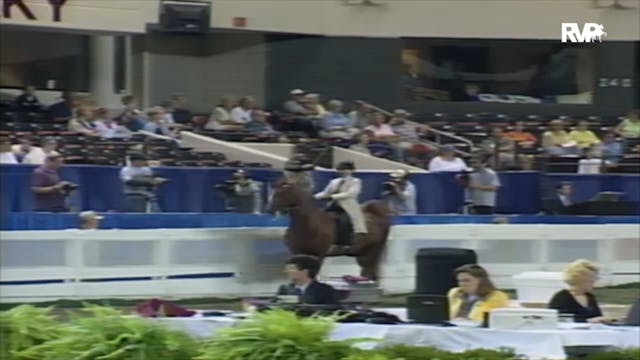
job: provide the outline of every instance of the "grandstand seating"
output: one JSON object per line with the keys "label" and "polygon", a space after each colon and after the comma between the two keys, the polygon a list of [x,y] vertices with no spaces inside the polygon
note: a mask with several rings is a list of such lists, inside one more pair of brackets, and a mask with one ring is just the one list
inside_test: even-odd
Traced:
{"label": "grandstand seating", "polygon": [[[130,139],[88,139],[84,136],[67,131],[66,119],[52,119],[45,111],[35,112],[21,112],[11,108],[9,103],[1,103],[0,108],[0,136],[7,136],[14,142],[19,138],[27,136],[40,137],[54,137],[60,140],[60,150],[68,163],[107,165],[122,165],[125,161],[127,152],[142,151],[159,164],[167,166],[239,166],[268,167],[262,163],[246,164],[228,161],[223,153],[210,153],[194,152],[187,148],[181,148],[178,142],[170,140],[152,139],[136,134]],[[475,149],[468,144],[477,145],[488,136],[493,126],[503,127],[505,131],[511,130],[514,121],[521,120],[525,122],[525,130],[540,138],[549,120],[556,118],[563,119],[572,124],[577,120],[568,115],[548,116],[533,114],[522,116],[508,114],[470,113],[460,114],[432,113],[416,115],[414,122],[428,125],[434,132],[421,136],[427,144],[453,144],[466,159]],[[282,134],[289,142],[305,144],[301,148],[309,158],[316,159],[324,155],[322,162],[325,166],[330,163],[330,146],[349,147],[354,141],[342,139],[309,139],[308,135],[298,131],[285,131],[280,134],[256,134],[248,131],[234,130],[202,130],[208,115],[198,114],[193,116],[193,125],[197,133],[224,141],[241,142],[282,142]],[[573,156],[555,158],[544,155],[542,149],[534,147],[516,150],[520,153],[535,156],[535,169],[552,172],[575,172],[581,157]],[[621,162],[616,166],[607,168],[607,172],[636,173],[640,165],[640,158],[632,146],[628,146]],[[622,116],[604,116],[594,115],[585,118],[590,122],[590,129],[600,137],[621,121]],[[392,152],[388,144],[372,142],[370,146],[371,154],[391,159]],[[273,112],[268,120],[278,128],[279,124],[292,122],[292,118],[288,114]],[[426,168],[432,153],[412,160],[412,165]],[[458,138],[442,136],[437,134],[450,134]],[[460,141],[456,139],[464,139],[469,141]],[[373,107],[379,111],[385,110]]]}

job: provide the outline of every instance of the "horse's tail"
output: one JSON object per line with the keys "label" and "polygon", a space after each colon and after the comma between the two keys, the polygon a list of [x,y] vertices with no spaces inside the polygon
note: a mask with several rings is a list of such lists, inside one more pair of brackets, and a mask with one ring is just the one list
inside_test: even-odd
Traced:
{"label": "horse's tail", "polygon": [[378,200],[373,200],[365,202],[362,206],[363,213],[371,214],[375,217],[383,219],[388,219],[391,215],[391,210],[386,202]]}

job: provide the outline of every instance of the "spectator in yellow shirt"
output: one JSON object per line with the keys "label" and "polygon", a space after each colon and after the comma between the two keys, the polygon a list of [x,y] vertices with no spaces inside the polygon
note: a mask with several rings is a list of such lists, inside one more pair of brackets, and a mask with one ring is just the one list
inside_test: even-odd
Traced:
{"label": "spectator in yellow shirt", "polygon": [[571,131],[569,135],[570,139],[576,143],[578,147],[582,149],[586,148],[590,148],[601,143],[600,139],[590,130],[588,128],[588,122],[583,120],[584,121],[579,121],[577,126],[575,130]]}
{"label": "spectator in yellow shirt", "polygon": [[549,155],[559,156],[566,155],[577,154],[577,150],[576,142],[572,140],[568,133],[564,129],[564,124],[562,120],[557,119],[550,122],[549,130],[543,133],[542,140],[542,146]]}

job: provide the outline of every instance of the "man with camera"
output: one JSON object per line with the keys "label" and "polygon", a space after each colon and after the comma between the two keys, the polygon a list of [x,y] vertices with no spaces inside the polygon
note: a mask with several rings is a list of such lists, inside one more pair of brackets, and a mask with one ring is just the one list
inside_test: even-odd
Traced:
{"label": "man with camera", "polygon": [[416,215],[416,190],[415,185],[408,180],[408,172],[405,170],[396,170],[391,173],[389,179],[383,183],[384,190],[382,194],[383,199],[387,202],[393,214],[398,215]]}
{"label": "man with camera", "polygon": [[155,192],[157,186],[164,184],[169,181],[168,179],[154,176],[153,172],[147,163],[147,158],[141,154],[132,154],[129,158],[130,164],[122,168],[120,173],[120,177],[124,185],[125,197],[125,212],[134,212],[139,213],[160,212],[160,210]]}
{"label": "man with camera", "polygon": [[32,191],[34,195],[35,211],[42,212],[65,212],[69,211],[66,203],[66,199],[72,191],[78,188],[78,185],[70,182],[61,180],[58,173],[58,169],[63,165],[63,157],[59,155],[51,155],[46,158],[44,164],[33,171],[32,180]]}
{"label": "man with camera", "polygon": [[230,179],[223,184],[215,185],[215,188],[222,193],[225,200],[225,206],[226,210],[239,213],[247,213],[260,214],[262,209],[262,184],[256,181],[252,180],[244,170],[237,170]]}

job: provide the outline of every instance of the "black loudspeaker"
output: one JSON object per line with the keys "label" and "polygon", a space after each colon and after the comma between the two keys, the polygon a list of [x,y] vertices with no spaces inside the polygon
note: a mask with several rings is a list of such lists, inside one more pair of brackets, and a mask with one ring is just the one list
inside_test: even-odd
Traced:
{"label": "black loudspeaker", "polygon": [[416,256],[416,294],[446,295],[450,288],[457,286],[453,273],[455,269],[463,265],[477,263],[477,256],[475,251],[467,249],[451,248],[424,248],[419,250]]}
{"label": "black loudspeaker", "polygon": [[190,1],[179,1],[163,1],[161,6],[160,23],[162,30],[170,32],[190,33],[201,34],[207,33],[210,26],[210,2]]}

